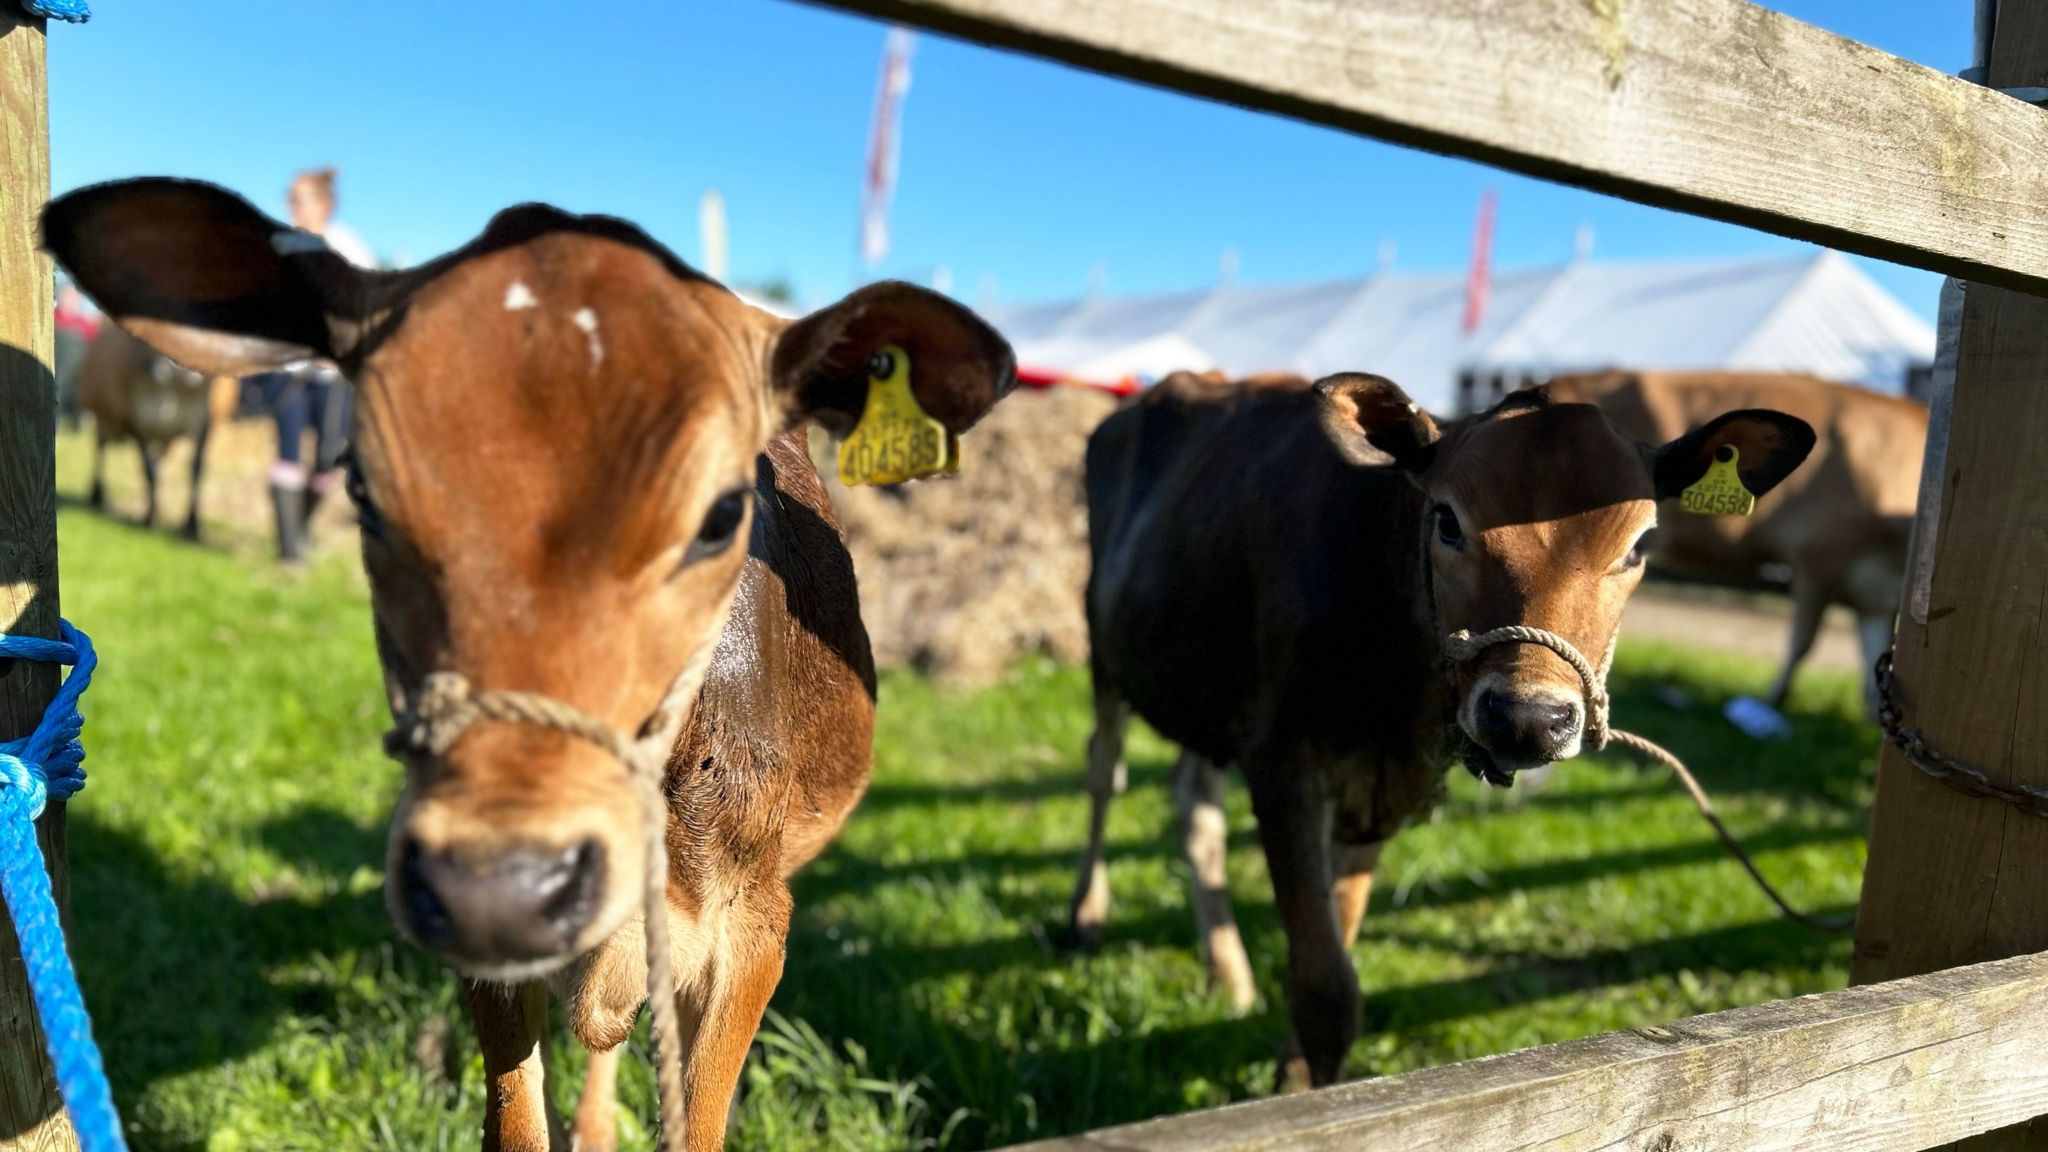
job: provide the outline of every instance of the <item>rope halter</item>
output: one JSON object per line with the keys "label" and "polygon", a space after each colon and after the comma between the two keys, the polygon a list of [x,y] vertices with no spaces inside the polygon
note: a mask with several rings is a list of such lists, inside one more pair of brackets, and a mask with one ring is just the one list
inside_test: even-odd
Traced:
{"label": "rope halter", "polygon": [[385,738],[386,752],[398,759],[419,751],[436,757],[445,756],[476,721],[484,719],[549,728],[577,737],[601,749],[625,764],[637,781],[647,773],[650,750],[661,757],[662,763],[652,766],[657,773],[664,766],[668,748],[649,749],[646,726],[638,739],[553,697],[529,692],[496,690],[477,692],[460,672],[440,671],[427,675],[410,706]]}
{"label": "rope halter", "polygon": [[1475,636],[1466,629],[1450,633],[1445,642],[1445,653],[1454,664],[1470,661],[1488,648],[1507,643],[1530,643],[1549,649],[1572,667],[1580,678],[1585,707],[1581,744],[1588,750],[1597,752],[1605,748],[1609,741],[1610,700],[1605,687],[1604,678],[1575,646],[1559,634],[1531,626],[1511,625],[1492,629]]}
{"label": "rope halter", "polygon": [[1792,906],[1764,876],[1746,850],[1722,822],[1710,798],[1680,758],[1657,743],[1630,731],[1609,728],[1610,701],[1602,674],[1566,638],[1545,629],[1518,625],[1495,628],[1475,636],[1465,629],[1451,633],[1445,640],[1445,653],[1454,664],[1469,661],[1488,648],[1505,643],[1532,643],[1549,649],[1573,667],[1581,680],[1587,711],[1582,732],[1583,749],[1599,752],[1612,742],[1670,769],[1725,847],[1745,869],[1758,888],[1787,918],[1817,932],[1838,933],[1853,927],[1853,917],[1823,917],[1801,911]]}
{"label": "rope halter", "polygon": [[446,670],[428,674],[385,739],[386,753],[402,762],[419,755],[444,757],[475,722],[485,719],[551,729],[583,740],[619,760],[641,793],[646,876],[643,907],[648,1000],[657,1052],[656,1068],[663,1147],[683,1149],[686,1127],[681,1072],[680,1031],[669,959],[666,895],[668,871],[667,810],[662,786],[665,769],[682,716],[682,703],[693,678],[686,668],[635,737],[554,697],[532,692],[474,689],[463,674]]}

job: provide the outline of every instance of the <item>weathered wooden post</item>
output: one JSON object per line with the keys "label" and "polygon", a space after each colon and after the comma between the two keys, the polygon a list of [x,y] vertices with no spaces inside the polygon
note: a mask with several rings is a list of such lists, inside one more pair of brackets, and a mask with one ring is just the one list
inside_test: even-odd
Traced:
{"label": "weathered wooden post", "polygon": [[[1937,498],[1923,500],[1919,528],[1934,541],[1932,572],[1910,578],[1896,646],[1896,691],[1906,723],[1920,730],[1931,747],[1985,771],[1997,786],[2048,788],[2048,636],[2042,631],[2048,600],[2048,299],[1974,283],[1965,297],[1951,420]],[[1898,749],[1887,746],[1882,756],[1852,974],[1857,983],[1888,980],[1991,959],[2048,950],[2048,819],[2001,800],[1964,795],[1916,769]],[[1985,82],[2000,89],[2048,84],[2048,0],[1998,0]],[[1967,1149],[2048,1149],[2048,1118],[1964,1142]]]}
{"label": "weathered wooden post", "polygon": [[[50,190],[45,43],[43,22],[19,15],[11,4],[0,4],[0,630],[54,638],[59,617],[54,489],[54,377],[52,369],[52,267],[37,248],[37,222]],[[0,914],[0,1152],[74,1149],[77,1144],[52,1078],[11,924]],[[19,660],[0,672],[0,740],[21,737],[34,726],[59,683],[57,667]],[[61,902],[66,890],[64,804],[52,801],[38,823],[38,837]]]}

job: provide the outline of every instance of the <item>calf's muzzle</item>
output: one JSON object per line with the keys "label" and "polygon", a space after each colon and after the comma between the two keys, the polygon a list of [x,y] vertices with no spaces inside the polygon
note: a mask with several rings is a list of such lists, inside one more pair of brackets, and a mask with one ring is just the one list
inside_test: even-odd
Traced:
{"label": "calf's muzzle", "polygon": [[605,850],[599,840],[587,839],[561,849],[522,845],[479,855],[452,849],[430,849],[413,839],[401,846],[398,873],[394,880],[408,927],[421,944],[463,962],[497,965],[550,960],[569,952],[604,900]]}
{"label": "calf's muzzle", "polygon": [[1482,691],[1473,709],[1476,738],[1499,759],[1517,762],[1546,763],[1562,758],[1579,737],[1583,713],[1578,701],[1545,695],[1529,695],[1489,688]]}

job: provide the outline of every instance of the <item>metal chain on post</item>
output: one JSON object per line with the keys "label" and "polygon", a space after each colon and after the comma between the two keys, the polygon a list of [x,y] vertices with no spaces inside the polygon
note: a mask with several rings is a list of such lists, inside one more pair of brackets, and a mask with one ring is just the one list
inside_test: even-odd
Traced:
{"label": "metal chain on post", "polygon": [[1923,773],[1966,795],[2001,801],[2033,816],[2048,817],[2048,790],[2026,785],[2005,786],[1992,781],[1986,772],[1947,755],[1930,746],[1919,731],[1903,723],[1903,715],[1892,694],[1893,678],[1893,652],[1887,651],[1876,662],[1875,673],[1880,696],[1879,725],[1885,740],[1896,747],[1907,762]]}

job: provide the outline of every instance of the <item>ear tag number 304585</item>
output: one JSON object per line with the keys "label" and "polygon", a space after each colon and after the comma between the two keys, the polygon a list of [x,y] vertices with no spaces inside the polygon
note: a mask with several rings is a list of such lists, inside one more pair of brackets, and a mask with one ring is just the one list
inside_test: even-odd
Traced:
{"label": "ear tag number 304585", "polygon": [[1703,477],[1682,491],[1681,504],[1685,511],[1698,514],[1744,516],[1751,515],[1757,499],[1743,485],[1738,473],[1739,451],[1735,446],[1723,444],[1715,449],[1714,457]]}
{"label": "ear tag number 304585", "polygon": [[911,389],[909,357],[901,347],[889,346],[874,352],[867,364],[869,380],[864,409],[856,426],[839,447],[838,468],[841,481],[848,485],[887,485],[936,474],[957,472],[959,459],[958,441],[943,424],[924,413]]}

